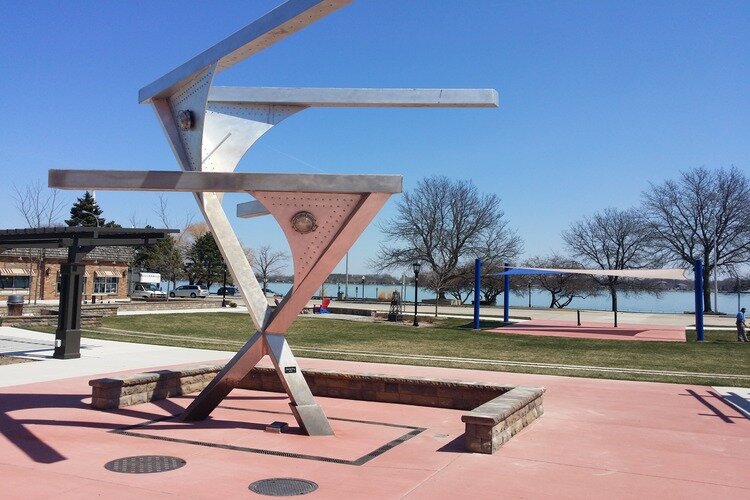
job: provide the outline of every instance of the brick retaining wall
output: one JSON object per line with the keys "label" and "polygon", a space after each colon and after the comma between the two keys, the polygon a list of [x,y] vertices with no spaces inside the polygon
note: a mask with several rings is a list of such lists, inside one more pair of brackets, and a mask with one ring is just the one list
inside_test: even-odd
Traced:
{"label": "brick retaining wall", "polygon": [[501,396],[491,400],[463,415],[462,420],[465,424],[465,446],[468,451],[479,453],[492,454],[530,423],[544,413],[542,396],[545,390],[541,388],[517,386]]}
{"label": "brick retaining wall", "polygon": [[[142,311],[147,312],[151,310],[180,309],[186,310],[193,309],[200,309],[221,308],[221,300],[209,299],[179,299],[171,298],[168,300],[152,301],[138,300],[134,300],[128,303],[118,304],[121,310],[128,311]],[[233,301],[242,304],[241,300],[227,298],[227,302]]]}
{"label": "brick retaining wall", "polygon": [[[313,396],[361,400],[466,410],[472,410],[462,416],[465,427],[465,446],[468,451],[492,454],[513,436],[543,413],[542,398],[545,388],[495,385],[481,383],[427,378],[405,378],[374,374],[358,374],[319,370],[303,371]],[[109,410],[201,391],[224,366],[214,365],[178,370],[167,370],[144,373],[122,378],[108,378],[91,380],[89,384],[92,388],[92,406],[98,409]],[[255,367],[239,384],[237,388],[274,392],[285,392],[274,369]]]}
{"label": "brick retaining wall", "polygon": [[[423,378],[404,378],[373,374],[358,374],[319,370],[303,370],[304,376],[314,396],[382,402],[467,410],[474,408],[514,388],[514,386],[500,386],[470,382]],[[239,384],[237,388],[274,392],[285,392],[274,369],[255,367]]]}
{"label": "brick retaining wall", "polygon": [[[47,326],[58,327],[58,316],[55,314],[53,315],[19,316],[4,316],[0,317],[0,326],[23,328],[29,326]],[[102,319],[101,315],[81,315],[81,326],[96,327],[101,326]]]}

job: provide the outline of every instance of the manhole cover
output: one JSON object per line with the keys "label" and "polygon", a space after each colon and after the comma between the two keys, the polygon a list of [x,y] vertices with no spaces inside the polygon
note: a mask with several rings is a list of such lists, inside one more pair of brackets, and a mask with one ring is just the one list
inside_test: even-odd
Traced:
{"label": "manhole cover", "polygon": [[164,472],[180,468],[187,464],[184,460],[176,457],[168,456],[135,456],[116,459],[105,464],[106,469],[114,472],[138,474]]}
{"label": "manhole cover", "polygon": [[316,483],[311,481],[292,478],[273,478],[269,479],[265,479],[254,482],[249,486],[250,490],[259,494],[271,496],[288,496],[303,495],[314,491],[319,487]]}

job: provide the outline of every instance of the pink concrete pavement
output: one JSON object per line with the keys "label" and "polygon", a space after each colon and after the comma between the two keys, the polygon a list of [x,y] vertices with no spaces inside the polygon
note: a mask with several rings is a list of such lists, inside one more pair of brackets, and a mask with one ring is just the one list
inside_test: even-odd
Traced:
{"label": "pink concrete pavement", "polygon": [[619,324],[616,329],[611,323],[583,322],[579,327],[575,321],[540,320],[518,322],[508,326],[491,329],[487,331],[502,333],[577,338],[616,340],[662,341],[685,342],[685,328],[660,325],[636,324]]}
{"label": "pink concrete pavement", "polygon": [[[111,433],[113,429],[177,413],[192,399],[188,397],[130,407],[114,413],[88,409],[88,377],[2,388],[0,396],[0,498],[175,498],[232,498],[256,495],[248,490],[249,483],[262,478],[291,477],[312,480],[321,486],[310,498],[656,498],[750,498],[750,422],[717,397],[709,387],[589,379],[507,373],[302,359],[302,367],[545,386],[545,414],[493,456],[462,453],[460,411],[319,398],[337,434],[333,437],[308,438],[293,428],[286,434],[276,435],[263,432],[264,425],[276,419],[294,424],[284,396],[252,391],[234,391],[206,423],[188,424],[167,420],[131,430],[139,434],[183,440],[178,442]],[[187,460],[185,468],[163,473],[137,475],[108,472],[102,465],[115,458],[153,454],[173,455]],[[356,459],[410,430],[406,427],[425,428],[421,433],[360,466],[202,446],[190,442],[206,442],[344,460]]]}

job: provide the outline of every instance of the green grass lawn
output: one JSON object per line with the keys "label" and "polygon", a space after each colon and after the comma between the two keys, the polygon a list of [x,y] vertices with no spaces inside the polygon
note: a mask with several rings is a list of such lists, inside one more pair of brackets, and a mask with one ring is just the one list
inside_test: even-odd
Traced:
{"label": "green grass lawn", "polygon": [[[678,376],[662,374],[637,374],[615,371],[572,370],[559,368],[499,365],[484,362],[472,363],[464,360],[496,360],[614,368],[629,368],[717,374],[733,374],[750,377],[750,344],[733,342],[722,332],[706,332],[707,343],[689,342],[683,343],[579,339],[490,333],[471,330],[471,322],[463,319],[445,319],[431,327],[419,328],[390,324],[301,317],[297,319],[286,336],[298,356],[491,370],[635,380],[657,381],[714,385],[749,385],[750,379],[730,379],[711,376]],[[88,337],[190,347],[236,351],[252,333],[251,322],[246,315],[227,313],[198,313],[192,314],[120,316],[104,318],[103,329],[83,333]],[[451,356],[464,359],[448,360],[390,358],[384,355],[406,355]],[[322,350],[369,353],[365,356],[326,352]],[[116,333],[105,328],[121,330]],[[496,326],[488,323],[484,327]]]}

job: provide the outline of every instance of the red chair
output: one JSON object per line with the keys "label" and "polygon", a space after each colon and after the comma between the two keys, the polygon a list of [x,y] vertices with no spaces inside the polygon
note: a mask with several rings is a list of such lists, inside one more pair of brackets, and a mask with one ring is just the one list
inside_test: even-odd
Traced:
{"label": "red chair", "polygon": [[324,298],[320,307],[320,313],[323,314],[327,314],[331,312],[327,309],[331,301],[331,299],[329,298]]}

